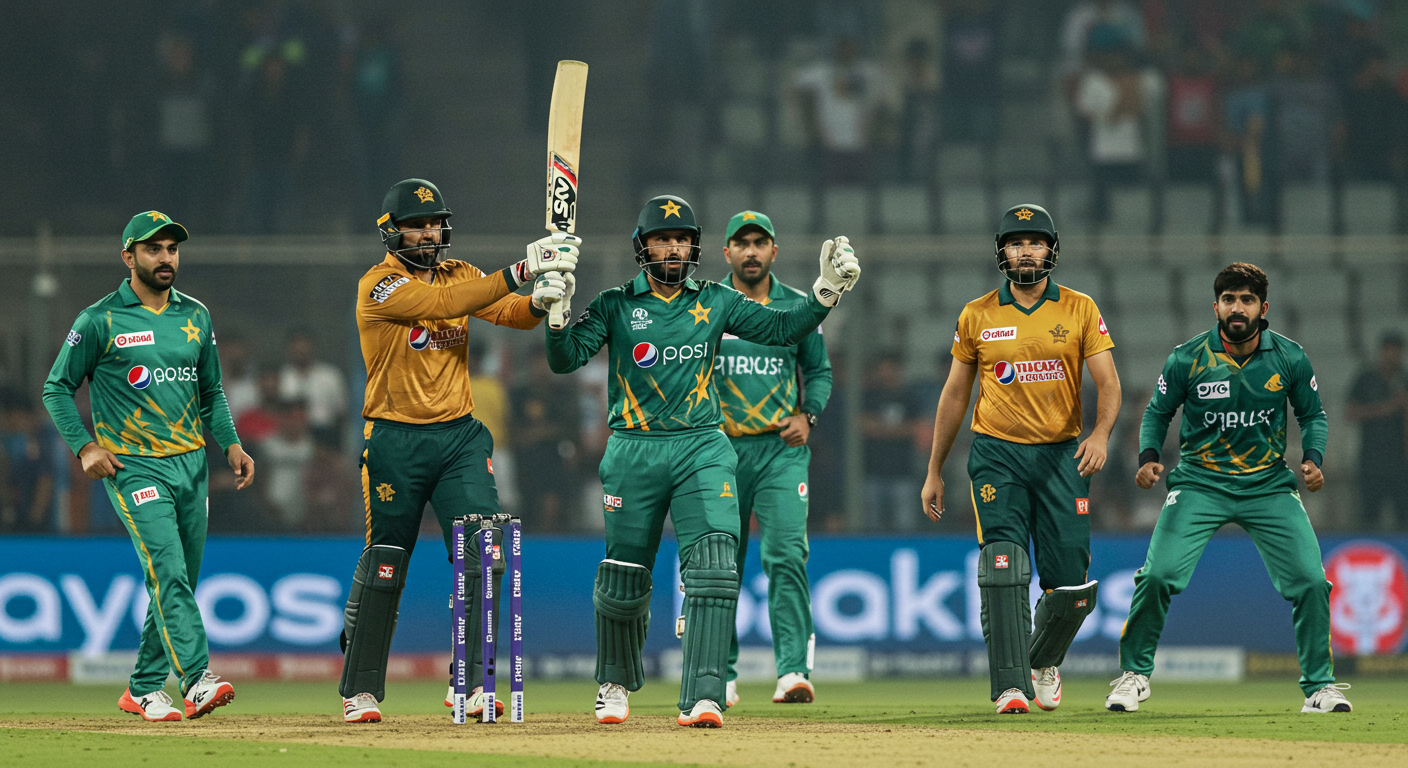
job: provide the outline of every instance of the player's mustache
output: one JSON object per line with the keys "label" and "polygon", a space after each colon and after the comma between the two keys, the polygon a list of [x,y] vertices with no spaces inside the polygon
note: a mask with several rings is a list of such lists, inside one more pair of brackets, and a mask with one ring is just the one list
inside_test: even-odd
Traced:
{"label": "player's mustache", "polygon": [[1245,315],[1239,314],[1233,314],[1228,317],[1228,323],[1237,322],[1242,322],[1244,323],[1249,322],[1249,317]]}

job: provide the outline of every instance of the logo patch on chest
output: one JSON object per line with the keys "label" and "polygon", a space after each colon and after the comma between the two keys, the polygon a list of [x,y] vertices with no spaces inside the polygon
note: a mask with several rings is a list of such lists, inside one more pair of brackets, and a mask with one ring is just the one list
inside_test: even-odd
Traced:
{"label": "logo patch on chest", "polygon": [[119,334],[114,337],[114,346],[120,349],[137,346],[141,346],[154,345],[154,332],[150,330]]}
{"label": "logo patch on chest", "polygon": [[1225,399],[1230,397],[1230,382],[1226,381],[1218,381],[1216,382],[1203,382],[1197,384],[1197,397],[1202,400]]}
{"label": "logo patch on chest", "polygon": [[[981,330],[979,336],[981,341],[1010,340],[1016,339],[1017,335],[1017,329],[1014,325],[1009,327],[991,328]],[[957,332],[954,339],[957,340]]]}
{"label": "logo patch on chest", "polygon": [[462,325],[446,329],[433,331],[419,325],[412,328],[408,336],[408,345],[417,352],[428,348],[432,350],[446,349],[461,346],[467,343],[467,328]]}

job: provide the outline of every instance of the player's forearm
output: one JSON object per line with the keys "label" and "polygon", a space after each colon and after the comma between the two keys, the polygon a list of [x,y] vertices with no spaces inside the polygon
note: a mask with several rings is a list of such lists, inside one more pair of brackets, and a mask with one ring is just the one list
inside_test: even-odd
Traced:
{"label": "player's forearm", "polygon": [[1302,418],[1298,416],[1298,422],[1301,433],[1301,444],[1303,452],[1308,454],[1312,452],[1323,457],[1324,452],[1327,445],[1328,431],[1328,421],[1325,413],[1322,409],[1316,414]]}
{"label": "player's forearm", "polygon": [[222,387],[217,386],[213,392],[203,392],[201,399],[201,418],[223,451],[228,451],[230,446],[240,442],[229,409],[227,399]]}
{"label": "player's forearm", "polygon": [[941,396],[936,411],[934,433],[928,469],[930,475],[936,476],[940,474],[954,443],[963,418],[967,411],[968,402],[966,397],[962,398],[950,393],[946,388]]}
{"label": "player's forearm", "polygon": [[596,350],[588,351],[574,339],[573,327],[556,330],[546,327],[546,353],[550,369],[555,373],[562,374],[569,373],[583,366],[594,355]]}
{"label": "player's forearm", "polygon": [[501,298],[474,316],[497,325],[523,330],[530,330],[537,327],[546,316],[546,312],[541,313],[532,306],[531,296],[511,295]]}
{"label": "player's forearm", "polygon": [[1122,400],[1122,396],[1117,380],[1113,384],[1100,387],[1097,396],[1096,422],[1092,428],[1091,437],[1096,437],[1107,442],[1118,416]]}
{"label": "player's forearm", "polygon": [[1172,417],[1172,413],[1167,413],[1154,409],[1152,404],[1146,409],[1140,423],[1139,436],[1139,448],[1141,452],[1147,450],[1161,451]]}
{"label": "player's forearm", "polygon": [[74,455],[77,456],[82,447],[94,439],[85,428],[71,392],[67,392],[46,383],[42,400],[59,434]]}
{"label": "player's forearm", "polygon": [[804,385],[800,407],[803,411],[814,414],[820,414],[827,404],[833,388],[833,370],[828,358],[824,341],[819,333],[810,335],[798,347],[798,366]]}

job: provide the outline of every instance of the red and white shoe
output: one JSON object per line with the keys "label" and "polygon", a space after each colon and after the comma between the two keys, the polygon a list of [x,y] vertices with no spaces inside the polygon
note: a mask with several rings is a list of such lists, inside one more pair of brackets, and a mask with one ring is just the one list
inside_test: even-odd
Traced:
{"label": "red and white shoe", "polygon": [[1029,710],[1029,701],[1021,690],[1014,688],[1009,688],[1000,695],[996,701],[996,713],[1001,714],[1027,714]]}
{"label": "red and white shoe", "polygon": [[775,703],[813,703],[815,695],[814,687],[802,673],[789,673],[779,678],[772,700]]}
{"label": "red and white shoe", "polygon": [[1058,668],[1054,666],[1031,670],[1035,693],[1035,701],[1038,707],[1047,711],[1055,710],[1060,705],[1062,686]]}
{"label": "red and white shoe", "polygon": [[676,722],[682,726],[693,727],[722,728],[722,711],[717,703],[711,700],[704,699],[698,701],[690,712],[681,712]]}
{"label": "red and white shoe", "polygon": [[614,683],[605,683],[600,686],[595,705],[595,712],[598,723],[603,724],[619,724],[624,722],[629,716],[628,692],[625,687]]}
{"label": "red and white shoe", "polygon": [[[483,711],[483,686],[478,686],[467,693],[466,714],[471,717],[482,717]],[[495,702],[496,716],[502,717],[505,712],[505,705],[503,699],[496,697]],[[452,684],[448,689],[444,703],[445,707],[453,707],[454,688]]]}
{"label": "red and white shoe", "polygon": [[185,694],[185,714],[188,719],[195,719],[201,717],[219,707],[229,704],[235,696],[232,684],[223,680],[207,669],[201,679],[189,688]]}
{"label": "red and white shoe", "polygon": [[375,697],[369,693],[358,693],[354,697],[344,699],[344,721],[348,723],[362,723],[381,722],[382,717]]}
{"label": "red and white shoe", "polygon": [[119,699],[119,708],[123,711],[138,715],[145,720],[154,722],[163,721],[178,721],[182,719],[180,711],[174,708],[172,698],[162,690],[157,691],[135,699],[130,695],[130,689],[126,689]]}

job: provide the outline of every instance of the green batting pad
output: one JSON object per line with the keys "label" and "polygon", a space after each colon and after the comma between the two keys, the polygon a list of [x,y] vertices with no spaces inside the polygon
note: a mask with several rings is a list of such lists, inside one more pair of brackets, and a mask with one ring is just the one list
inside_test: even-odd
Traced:
{"label": "green batting pad", "polygon": [[1093,580],[1083,585],[1058,588],[1043,595],[1035,608],[1035,625],[1030,645],[1030,664],[1033,669],[1060,665],[1084,620],[1095,609],[1098,583]]}
{"label": "green batting pad", "polygon": [[980,552],[978,573],[981,601],[981,622],[988,651],[993,702],[1004,691],[1012,687],[1022,690],[1029,700],[1035,697],[1031,676],[1028,650],[1031,631],[1031,613],[1028,593],[1031,576],[1030,561],[1025,548],[1012,542],[996,541],[985,545]]}
{"label": "green batting pad", "polygon": [[345,610],[345,621],[342,639],[345,657],[339,691],[345,699],[360,693],[370,693],[379,701],[383,700],[389,650],[398,615],[400,597],[405,584],[409,553],[403,548],[387,545],[375,545],[366,548],[359,559]]}
{"label": "green batting pad", "polygon": [[692,548],[682,570],[684,592],[683,670],[679,708],[687,712],[702,698],[724,705],[728,654],[735,621],[735,613],[741,580],[736,567],[737,540],[728,534],[711,534],[703,537]]}
{"label": "green batting pad", "polygon": [[651,571],[644,566],[605,559],[598,567],[593,594],[598,652],[596,676],[598,683],[616,683],[631,691],[638,691],[644,684],[642,654],[648,625],[652,584]]}

